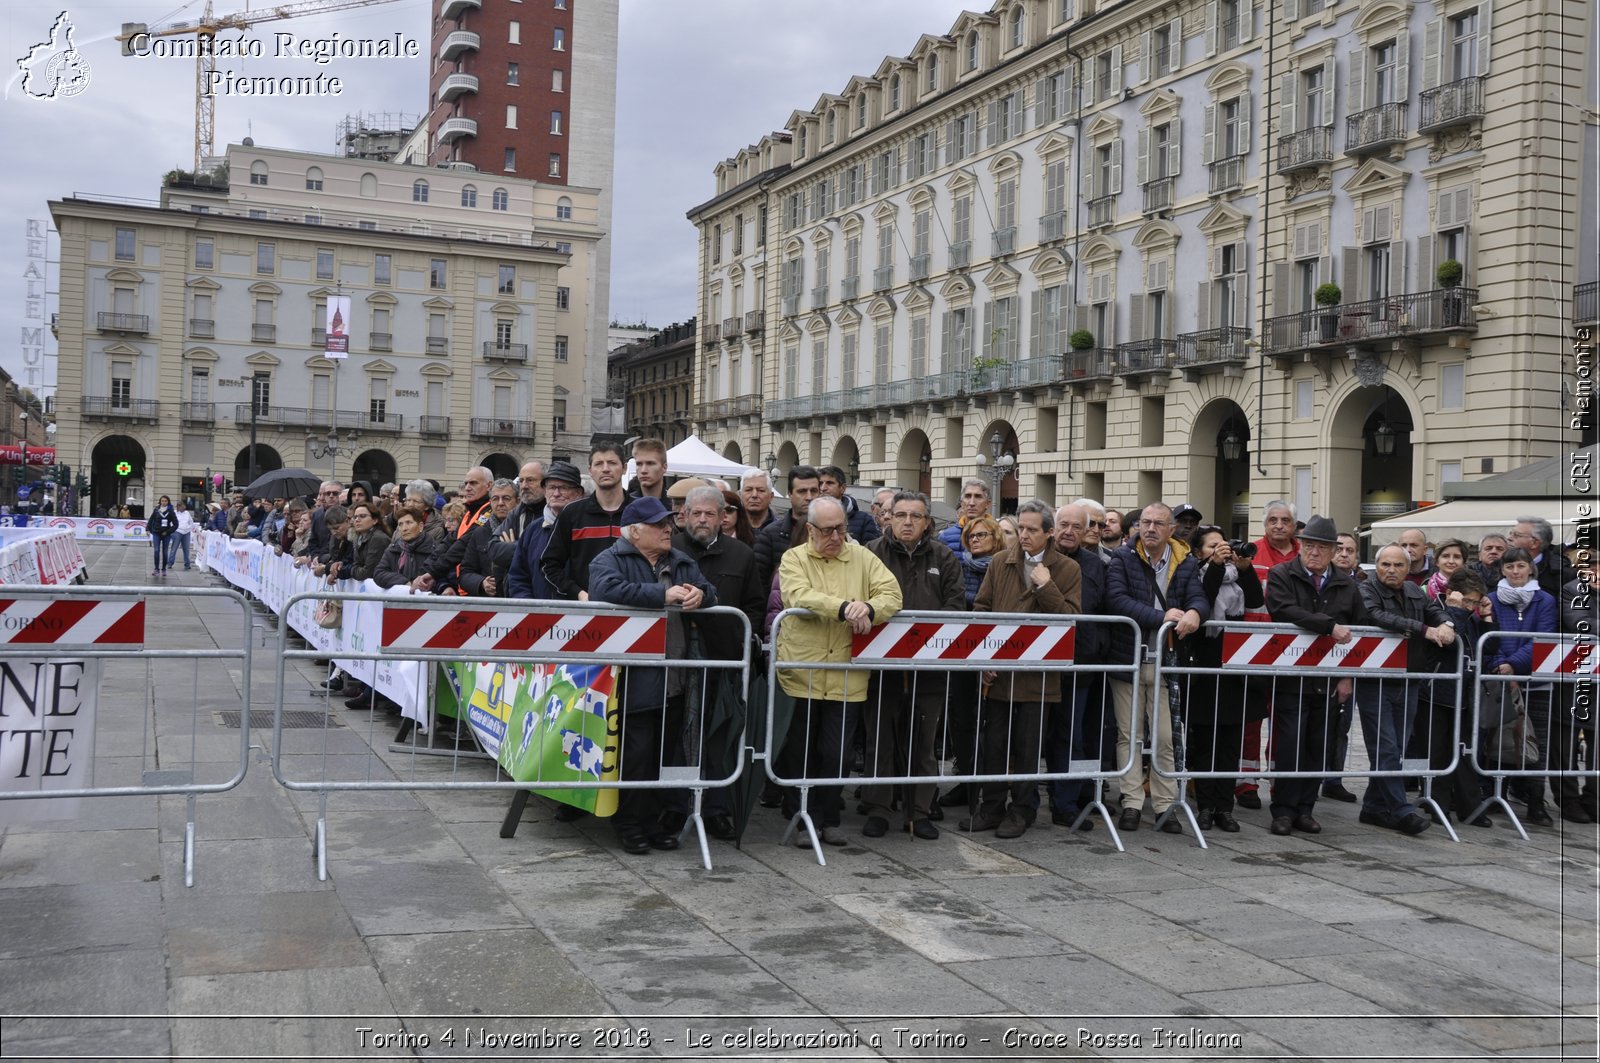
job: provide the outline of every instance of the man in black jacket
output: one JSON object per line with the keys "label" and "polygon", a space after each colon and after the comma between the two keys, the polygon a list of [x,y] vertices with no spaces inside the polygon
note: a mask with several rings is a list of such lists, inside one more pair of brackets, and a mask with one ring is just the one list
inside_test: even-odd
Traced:
{"label": "man in black jacket", "polygon": [[567,504],[557,519],[540,562],[542,574],[559,598],[569,600],[588,600],[589,565],[621,537],[621,513],[628,500],[621,485],[625,464],[622,447],[616,443],[602,442],[591,447],[589,473],[595,493]]}
{"label": "man in black jacket", "polygon": [[[1138,646],[1128,628],[1118,625],[1110,631],[1109,664],[1140,665],[1141,704],[1134,706],[1132,684],[1120,673],[1109,674],[1118,727],[1118,765],[1131,763],[1131,770],[1121,779],[1122,809],[1118,824],[1119,830],[1137,831],[1145,798],[1146,773],[1139,747],[1133,739],[1148,726],[1154,735],[1154,766],[1169,774],[1152,771],[1148,776],[1153,813],[1160,819],[1177,800],[1171,713],[1165,691],[1155,683],[1154,659],[1164,648],[1154,644],[1162,624],[1174,623],[1173,636],[1179,640],[1195,634],[1210,616],[1210,604],[1203,592],[1197,566],[1187,544],[1172,537],[1174,525],[1171,508],[1159,501],[1146,504],[1139,513],[1136,540],[1115,550],[1107,567],[1107,613],[1131,618],[1140,625],[1148,651],[1145,661],[1134,661]],[[1181,833],[1183,827],[1175,817],[1165,816],[1159,827],[1167,833]]]}
{"label": "man in black jacket", "polygon": [[758,574],[762,587],[770,590],[772,577],[784,553],[793,546],[805,540],[807,515],[810,502],[820,494],[820,478],[817,468],[807,465],[794,465],[788,472],[788,500],[790,504],[789,514],[764,526],[756,536],[754,549]]}
{"label": "man in black jacket", "polygon": [[1536,579],[1540,587],[1559,600],[1564,586],[1576,578],[1577,574],[1558,545],[1553,544],[1554,530],[1549,520],[1535,516],[1518,517],[1508,536],[1510,546],[1526,549],[1533,559]]}
{"label": "man in black jacket", "polygon": [[[864,760],[869,778],[903,774],[933,777],[940,773],[934,745],[951,686],[947,673],[887,670],[878,676],[864,715]],[[894,576],[901,589],[902,609],[937,611],[965,611],[966,605],[962,568],[952,552],[933,536],[929,499],[919,492],[899,491],[891,502],[889,534],[866,544]],[[905,829],[923,840],[935,840],[940,834],[931,817],[935,785],[927,783],[906,787]],[[893,786],[873,783],[863,788],[862,798],[867,807],[863,835],[882,838],[888,832]]]}
{"label": "man in black jacket", "polygon": [[[1405,548],[1392,544],[1381,548],[1376,559],[1376,578],[1359,584],[1360,600],[1375,625],[1408,637],[1407,671],[1421,672],[1430,656],[1428,643],[1443,649],[1455,643],[1454,623],[1442,605],[1406,577],[1413,561]],[[1360,714],[1370,763],[1376,771],[1398,772],[1415,718],[1423,685],[1421,681],[1362,677],[1356,684],[1355,701]],[[1430,822],[1408,799],[1401,777],[1369,778],[1359,821],[1416,835],[1429,828]]]}
{"label": "man in black jacket", "polygon": [[512,525],[518,494],[516,482],[506,479],[497,479],[492,484],[489,497],[489,521],[471,526],[465,538],[466,546],[460,568],[459,587],[466,595],[492,597],[507,597],[507,575],[518,542]]}
{"label": "man in black jacket", "polygon": [[[1331,564],[1338,534],[1331,519],[1314,514],[1299,536],[1300,551],[1297,557],[1274,566],[1267,576],[1266,607],[1274,622],[1292,624],[1316,634],[1330,636],[1341,646],[1353,638],[1350,626],[1369,622],[1355,583]],[[1333,743],[1329,725],[1330,685],[1323,677],[1282,681],[1276,683],[1273,695],[1273,748],[1276,765],[1280,770],[1323,773],[1327,770]],[[1317,834],[1322,828],[1312,814],[1322,780],[1315,778],[1279,778],[1273,786],[1271,833],[1286,836],[1294,829]],[[1351,696],[1351,679],[1339,679],[1331,691],[1340,701]]]}
{"label": "man in black jacket", "polygon": [[[1044,755],[1049,772],[1068,772],[1073,761],[1099,761],[1106,724],[1115,725],[1115,717],[1103,681],[1104,672],[1070,675],[1070,696],[1065,696],[1048,723]],[[1092,615],[1103,613],[1105,598],[1106,564],[1098,551],[1085,545],[1084,537],[1089,525],[1089,511],[1079,502],[1057,508],[1055,536],[1057,550],[1080,565],[1081,614]],[[1095,799],[1099,783],[1092,781],[1057,781],[1049,784],[1053,824],[1067,827],[1077,821],[1081,811]],[[1079,623],[1075,631],[1074,658],[1079,664],[1104,665],[1109,644],[1109,629],[1103,624]],[[1079,830],[1091,830],[1094,819],[1083,817]]]}

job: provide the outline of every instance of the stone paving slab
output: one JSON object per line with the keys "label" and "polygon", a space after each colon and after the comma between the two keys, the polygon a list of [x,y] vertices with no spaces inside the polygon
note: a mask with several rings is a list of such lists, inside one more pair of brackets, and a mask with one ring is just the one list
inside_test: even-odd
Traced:
{"label": "stone paving slab", "polygon": [[[1322,835],[1273,838],[1261,813],[1241,813],[1244,831],[1207,839],[1132,831],[1118,854],[1103,828],[1081,834],[1040,822],[1017,841],[959,834],[950,819],[940,840],[866,839],[847,795],[844,846],[815,855],[778,842],[785,824],[776,811],[756,808],[742,850],[714,840],[710,873],[692,849],[629,857],[602,819],[557,823],[548,801],[530,801],[514,839],[498,837],[509,792],[335,792],[328,797],[329,880],[317,882],[310,844],[319,796],[279,786],[262,751],[251,751],[248,778],[234,791],[199,798],[196,887],[185,888],[180,870],[186,802],[176,797],[83,801],[78,820],[9,825],[0,843],[0,1055],[117,1052],[119,1058],[276,1053],[288,1058],[373,1059],[358,1043],[358,1026],[405,1039],[392,1058],[519,1056],[508,1038],[468,1047],[461,1034],[597,1027],[656,1038],[635,1057],[682,1055],[687,1035],[762,1029],[876,1037],[855,1059],[932,1059],[987,1049],[996,1059],[1129,1056],[1105,1037],[1193,1029],[1237,1038],[1252,1059],[1477,1058],[1541,1053],[1593,1059],[1598,995],[1594,889],[1600,849],[1597,828],[1534,829],[1526,844],[1505,826],[1404,838],[1357,824],[1355,806],[1321,803]],[[332,711],[336,728],[284,731],[286,773],[295,778],[476,779],[495,777],[485,762],[390,749],[396,721],[313,694],[325,670],[291,660],[285,707]],[[199,773],[222,780],[237,766],[238,734],[188,710],[190,675],[168,679],[152,730],[162,761],[145,756],[144,668],[119,667],[110,695],[136,710],[107,716],[99,784],[138,782],[142,771],[188,759],[187,735],[202,735]],[[219,603],[163,603],[162,644],[181,646],[237,642],[240,626]],[[238,704],[240,669],[213,662],[201,666],[204,705]],[[269,709],[275,635],[257,616],[254,708]],[[142,581],[144,556],[127,565],[126,548],[95,544],[103,571]],[[1146,1058],[1214,1058],[1231,1053],[1173,1048]],[[752,1053],[763,1058],[839,1058],[834,1052]],[[966,1049],[940,1048],[934,1033],[964,1033]],[[620,1054],[587,1044],[563,1053],[574,1058]],[[259,719],[250,741],[271,746]]]}

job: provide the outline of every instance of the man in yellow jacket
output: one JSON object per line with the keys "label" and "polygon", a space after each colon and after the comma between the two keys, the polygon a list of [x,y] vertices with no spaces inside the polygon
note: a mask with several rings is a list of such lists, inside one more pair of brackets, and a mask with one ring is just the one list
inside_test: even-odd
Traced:
{"label": "man in yellow jacket", "polygon": [[[776,654],[780,662],[850,663],[853,634],[863,634],[892,617],[903,604],[897,580],[877,556],[847,538],[847,517],[839,501],[824,497],[813,500],[807,515],[807,542],[783,554],[779,569],[780,596],[785,609],[804,609],[811,615],[787,617],[778,624]],[[797,755],[800,778],[842,778],[845,744],[854,730],[856,707],[867,698],[869,670],[829,670],[781,667],[779,685],[797,703],[786,760],[793,765]],[[811,804],[822,843],[839,846],[847,843],[840,826],[842,786],[814,787]],[[787,815],[798,811],[795,799],[786,793],[784,807]],[[802,837],[800,847],[810,848],[810,840]]]}

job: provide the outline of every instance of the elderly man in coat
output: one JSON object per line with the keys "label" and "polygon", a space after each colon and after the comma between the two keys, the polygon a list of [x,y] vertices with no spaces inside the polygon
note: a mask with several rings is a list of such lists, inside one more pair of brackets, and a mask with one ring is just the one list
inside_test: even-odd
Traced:
{"label": "elderly man in coat", "polygon": [[[621,537],[589,564],[589,592],[592,600],[639,609],[669,609],[665,650],[669,660],[683,660],[687,654],[688,634],[682,612],[716,605],[715,590],[688,555],[672,547],[673,514],[659,499],[645,497],[629,502],[620,513]],[[658,780],[662,764],[680,763],[685,691],[689,677],[682,668],[628,666],[622,674],[621,780]],[[663,790],[622,789],[612,823],[624,852],[638,854],[679,848],[678,837],[659,822],[665,807]]]}
{"label": "elderly man in coat", "polygon": [[[880,778],[901,774],[935,776],[940,772],[934,744],[952,685],[948,673],[914,671],[882,671],[867,710],[865,724],[865,759],[869,775]],[[933,535],[929,499],[920,492],[898,491],[890,504],[889,534],[872,541],[867,547],[892,573],[900,586],[903,608],[928,611],[965,611],[963,569],[953,553]],[[918,838],[934,841],[940,834],[931,817],[935,788],[932,782],[906,787],[905,829]],[[888,831],[893,787],[882,783],[865,786],[862,797],[867,807],[863,835],[881,838]]]}
{"label": "elderly man in coat", "polygon": [[[808,615],[781,618],[776,629],[776,651],[779,662],[849,663],[853,638],[890,619],[902,606],[899,583],[874,553],[847,538],[847,517],[841,503],[825,496],[811,502],[806,515],[807,541],[784,553],[778,567],[780,591],[784,608],[805,610]],[[866,700],[869,676],[867,670],[824,670],[790,666],[779,669],[778,680],[785,693],[795,699],[795,721],[789,733],[808,737],[806,748],[800,751],[804,778],[842,778],[846,742],[854,729],[856,706]],[[848,842],[840,827],[842,786],[817,786],[812,789],[821,843],[840,846]],[[810,848],[810,840],[802,837],[800,847]],[[786,797],[785,810],[794,810]]]}
{"label": "elderly man in coat", "polygon": [[[1061,614],[1077,614],[1081,607],[1081,574],[1078,564],[1057,551],[1053,540],[1054,514],[1049,504],[1032,499],[1018,508],[1019,543],[992,560],[974,603],[976,612]],[[991,673],[989,687],[980,705],[980,770],[985,775],[1038,774],[1044,725],[1061,700],[1060,672],[1053,671]],[[995,830],[998,838],[1020,838],[1036,815],[1037,781],[984,782],[977,811],[961,823],[961,829],[972,831]]]}

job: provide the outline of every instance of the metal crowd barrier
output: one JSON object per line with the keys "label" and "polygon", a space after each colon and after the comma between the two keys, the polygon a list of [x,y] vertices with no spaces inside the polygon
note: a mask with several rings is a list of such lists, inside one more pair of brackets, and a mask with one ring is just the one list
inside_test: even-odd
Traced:
{"label": "metal crowd barrier", "polygon": [[[1506,780],[1512,780],[1513,796],[1542,798],[1547,780],[1554,799],[1552,813],[1559,817],[1563,804],[1579,800],[1578,780],[1590,778],[1600,787],[1600,770],[1597,766],[1595,703],[1600,663],[1594,636],[1492,631],[1481,636],[1473,659],[1478,680],[1473,691],[1474,769],[1492,779],[1492,791],[1473,812],[1473,818],[1498,804],[1524,841],[1529,837],[1505,795]],[[1496,727],[1500,698],[1520,693],[1524,710],[1521,718]],[[1525,648],[1528,660],[1514,663],[1515,672],[1506,676],[1485,667],[1498,656],[1519,655]]]}
{"label": "metal crowd barrier", "polygon": [[[1432,793],[1432,781],[1454,772],[1460,755],[1460,678],[1465,655],[1460,639],[1454,643],[1455,669],[1443,672],[1413,670],[1421,663],[1408,660],[1409,637],[1377,627],[1351,627],[1352,638],[1344,644],[1293,625],[1212,621],[1184,640],[1172,641],[1174,623],[1163,624],[1153,648],[1162,647],[1154,666],[1157,695],[1173,722],[1172,769],[1154,759],[1156,775],[1174,780],[1178,792],[1169,813],[1181,814],[1202,848],[1208,847],[1188,798],[1188,783],[1214,781],[1230,793],[1238,779],[1247,703],[1270,698],[1271,708],[1262,745],[1262,767],[1248,776],[1253,780],[1298,780],[1297,789],[1347,777],[1367,779],[1370,786],[1386,781],[1405,801],[1404,780],[1415,777],[1423,782],[1417,804],[1430,807],[1453,840],[1460,840]],[[1389,769],[1369,761],[1364,769],[1343,764],[1339,751],[1353,727],[1340,725],[1341,701],[1348,701],[1370,749],[1374,741],[1369,725],[1376,724],[1376,752]],[[1339,698],[1341,684],[1350,683],[1348,698]],[[1402,718],[1397,718],[1390,698],[1400,702]],[[1441,712],[1430,711],[1436,692]],[[1195,644],[1194,639],[1216,639],[1213,643]]]}
{"label": "metal crowd barrier", "polygon": [[[813,797],[835,800],[826,790],[845,785],[855,719],[863,720],[864,793],[872,804],[888,807],[887,788],[901,787],[909,821],[916,790],[948,784],[1011,784],[1014,808],[1026,787],[1035,802],[1039,783],[1081,788],[1074,829],[1098,812],[1119,852],[1125,849],[1100,793],[1101,782],[1127,774],[1132,763],[1106,764],[1098,748],[1111,701],[1106,688],[1114,675],[1139,687],[1137,667],[1078,662],[1075,642],[1082,625],[1126,626],[1138,645],[1138,624],[1126,617],[997,613],[903,612],[852,641],[850,660],[825,662],[782,658],[779,640],[783,626],[812,615],[804,609],[780,612],[773,625],[765,743],[761,755],[772,783],[798,790],[782,843],[787,846],[803,831],[819,864],[826,864],[812,810]],[[1017,677],[1024,674],[1060,674],[1062,702],[1011,699]],[[808,696],[825,691],[831,674],[840,674],[847,697],[852,684],[865,695],[834,716],[837,699]],[[930,749],[955,762],[953,772],[913,770],[918,759],[927,764]],[[789,727],[782,727],[779,710],[787,698],[795,703]],[[982,807],[969,789],[968,814]],[[1057,768],[1040,770],[1040,757],[1055,761]],[[808,711],[803,702],[829,711]],[[1085,703],[1098,698],[1094,713]]]}
{"label": "metal crowd barrier", "polygon": [[[198,588],[11,585],[0,587],[0,766],[7,787],[29,779],[35,788],[0,789],[0,801],[59,802],[61,807],[17,806],[41,818],[75,815],[75,799],[179,795],[187,798],[184,843],[185,886],[194,886],[197,796],[231,791],[245,779],[249,763],[251,668],[251,609],[244,596],[231,590]],[[191,649],[151,646],[147,635],[168,620],[161,606],[168,601],[211,599],[238,607],[241,625],[238,648]],[[230,712],[238,719],[237,755],[219,759],[216,725]],[[202,661],[238,662],[239,675],[200,676]],[[99,785],[103,776],[123,774],[136,756],[139,782]],[[193,661],[189,682],[173,668],[153,669],[155,661]],[[231,775],[202,781],[203,774],[231,770]],[[43,788],[47,777],[64,781],[62,788]],[[139,712],[137,729],[128,726],[133,708]],[[117,697],[109,688],[122,683],[127,693]],[[212,623],[208,631],[218,635],[227,628]]]}
{"label": "metal crowd barrier", "polygon": [[[668,620],[679,616],[700,621],[715,619],[723,633],[737,630],[748,647],[751,627],[743,611],[728,607],[656,611],[633,610],[593,603],[429,596],[396,596],[314,591],[294,595],[285,602],[284,617],[300,603],[318,601],[361,602],[381,608],[381,632],[376,646],[341,650],[340,660],[405,660],[470,667],[476,675],[471,691],[463,686],[457,702],[474,744],[438,755],[437,748],[397,747],[403,763],[391,766],[372,743],[340,740],[332,713],[309,739],[286,736],[285,673],[287,661],[326,657],[326,650],[288,648],[288,623],[280,625],[273,735],[274,776],[285,788],[318,794],[318,813],[313,845],[319,880],[327,877],[327,797],[332,792],[487,790],[521,793],[507,821],[511,830],[529,791],[592,791],[602,804],[608,792],[690,790],[693,799],[679,838],[694,830],[705,869],[712,868],[702,815],[704,791],[731,785],[740,775],[743,757],[731,754],[729,771],[708,778],[702,768],[713,753],[706,741],[718,737],[736,752],[744,743],[743,699],[749,688],[749,652],[731,660],[668,656]],[[692,689],[681,697],[682,741],[662,732],[652,752],[658,779],[629,779],[632,752],[619,740],[626,723],[611,667],[629,668],[670,669],[685,675]],[[679,719],[671,688],[663,685],[662,720]],[[551,758],[584,778],[549,776]],[[314,777],[293,778],[291,768],[310,766]],[[712,677],[731,676],[737,691]]]}

